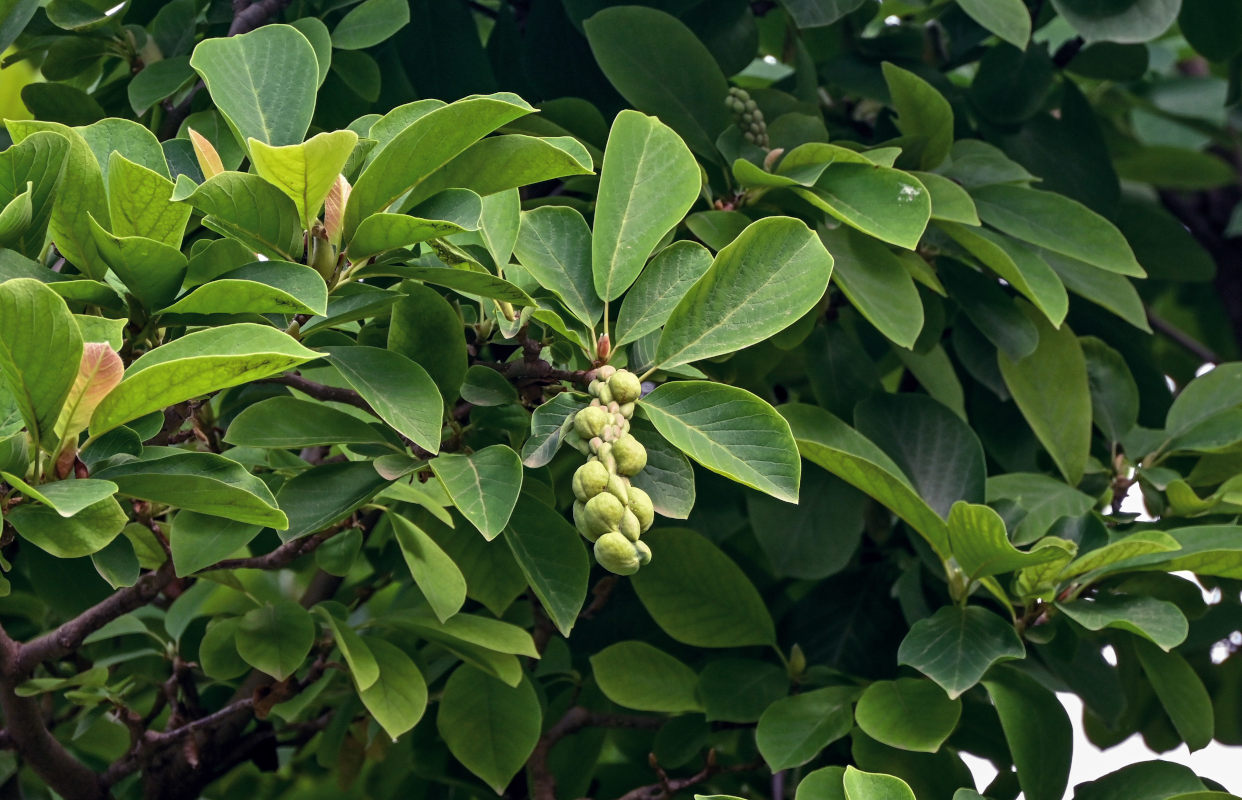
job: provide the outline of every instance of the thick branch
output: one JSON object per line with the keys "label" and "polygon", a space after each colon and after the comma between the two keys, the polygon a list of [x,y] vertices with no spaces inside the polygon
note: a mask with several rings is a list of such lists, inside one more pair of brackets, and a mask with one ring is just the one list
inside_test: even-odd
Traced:
{"label": "thick branch", "polygon": [[4,714],[6,729],[14,747],[25,763],[54,791],[68,800],[103,800],[109,796],[95,773],[71,754],[52,736],[45,723],[38,701],[33,697],[20,697],[14,692],[16,685],[24,681],[24,675],[17,662],[22,648],[0,628],[0,707]]}
{"label": "thick branch", "polygon": [[19,647],[13,666],[15,676],[24,679],[40,663],[65,657],[80,647],[85,638],[108,623],[127,613],[150,603],[175,578],[171,561],[166,561],[160,568],[144,575],[132,586],[120,590],[61,626]]}
{"label": "thick branch", "polygon": [[330,386],[311,381],[296,373],[290,373],[259,380],[258,383],[274,383],[288,386],[319,400],[337,402],[353,406],[373,414],[375,410],[358,393],[350,389]]}
{"label": "thick branch", "polygon": [[236,11],[227,35],[232,36],[252,31],[266,23],[270,18],[290,4],[291,0],[259,0],[246,7]]}
{"label": "thick branch", "polygon": [[714,750],[709,750],[705,766],[698,772],[685,778],[669,778],[654,760],[652,755],[652,764],[660,778],[659,782],[634,789],[621,796],[618,800],[670,800],[676,793],[707,780],[716,774],[754,771],[764,766],[763,760],[746,764],[722,767],[716,763]]}
{"label": "thick branch", "polygon": [[204,571],[231,569],[250,569],[271,570],[283,568],[302,556],[311,553],[326,541],[350,525],[341,523],[318,533],[291,540],[264,555],[240,558],[226,559],[204,569]]}
{"label": "thick branch", "polygon": [[585,370],[573,371],[554,369],[549,363],[541,359],[531,360],[525,360],[501,363],[495,362],[477,362],[482,365],[493,369],[510,379],[540,379],[571,382],[584,385],[590,382],[594,372]]}

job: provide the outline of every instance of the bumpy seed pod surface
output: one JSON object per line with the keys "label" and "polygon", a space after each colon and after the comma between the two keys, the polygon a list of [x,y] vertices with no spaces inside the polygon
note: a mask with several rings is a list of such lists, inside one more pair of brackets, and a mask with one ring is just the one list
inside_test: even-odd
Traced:
{"label": "bumpy seed pod surface", "polygon": [[645,542],[640,541],[633,543],[633,545],[637,554],[640,566],[644,566],[651,562],[652,554],[649,547]]}
{"label": "bumpy seed pod surface", "polygon": [[582,438],[587,440],[600,435],[612,422],[612,415],[599,406],[587,406],[576,413],[574,421],[574,429]]}
{"label": "bumpy seed pod surface", "polygon": [[640,564],[640,554],[635,544],[619,532],[611,531],[600,536],[594,547],[594,554],[598,563],[606,569],[616,574],[623,575],[631,575],[638,571]]}
{"label": "bumpy seed pod surface", "polygon": [[584,503],[604,491],[613,477],[604,465],[597,460],[590,460],[581,466],[575,471],[572,481],[573,490],[577,499]]}
{"label": "bumpy seed pod surface", "polygon": [[628,370],[619,370],[608,379],[608,386],[615,401],[620,404],[630,403],[638,400],[641,395],[641,383],[638,377]]}
{"label": "bumpy seed pod surface", "polygon": [[629,496],[628,510],[633,513],[639,522],[641,531],[646,532],[654,522],[654,512],[653,503],[649,495],[644,490],[631,485],[628,490]]}
{"label": "bumpy seed pod surface", "polygon": [[583,517],[588,527],[598,534],[617,529],[626,511],[624,504],[612,494],[606,492],[597,495],[589,500],[585,505]]}
{"label": "bumpy seed pod surface", "polygon": [[631,509],[627,508],[624,513],[621,521],[619,525],[619,531],[628,539],[633,542],[637,542],[641,536],[642,530],[641,525],[637,517]]}
{"label": "bumpy seed pod surface", "polygon": [[612,445],[611,454],[616,461],[618,473],[628,476],[633,476],[645,468],[647,461],[647,453],[645,447],[635,439],[632,435],[627,433],[618,438]]}

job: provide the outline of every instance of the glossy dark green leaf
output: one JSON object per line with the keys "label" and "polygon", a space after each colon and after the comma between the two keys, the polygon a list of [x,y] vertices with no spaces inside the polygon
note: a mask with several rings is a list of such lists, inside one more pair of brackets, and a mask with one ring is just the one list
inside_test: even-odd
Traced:
{"label": "glossy dark green leaf", "polygon": [[1175,652],[1165,652],[1145,639],[1135,639],[1134,646],[1144,673],[1177,731],[1192,752],[1204,748],[1214,739],[1215,722],[1211,698],[1201,679],[1183,657]]}
{"label": "glossy dark green leaf", "polygon": [[443,402],[434,382],[423,367],[394,351],[362,346],[337,346],[324,349],[347,382],[370,404],[380,418],[416,444],[433,453],[439,450]]}
{"label": "glossy dark green leaf", "polygon": [[355,416],[320,403],[288,397],[274,397],[249,406],[233,419],[225,434],[225,441],[235,445],[276,448],[298,448],[319,445],[371,443],[383,444],[388,441],[378,429]]}
{"label": "glossy dark green leaf", "polygon": [[997,615],[978,606],[944,606],[931,617],[916,622],[902,642],[898,655],[898,662],[914,667],[940,685],[951,698],[956,698],[980,681],[992,665],[1002,660],[1022,658],[1025,654],[1023,643],[1009,623]]}
{"label": "glossy dark green leaf", "polygon": [[175,516],[168,536],[176,573],[180,577],[189,575],[234,555],[256,537],[262,529],[261,525],[185,510]]}
{"label": "glossy dark green leaf", "polygon": [[1093,631],[1108,628],[1125,630],[1148,639],[1166,651],[1181,644],[1186,638],[1188,631],[1188,622],[1179,608],[1169,601],[1143,596],[1101,595],[1091,600],[1082,599],[1058,604],[1058,609],[1083,627]]}
{"label": "glossy dark green leaf", "polygon": [[961,713],[961,700],[948,698],[942,688],[927,680],[903,678],[895,681],[878,681],[867,687],[858,700],[855,717],[860,728],[874,739],[892,747],[923,752],[936,752],[956,727]]}
{"label": "glossy dark green leaf", "polygon": [[953,111],[947,99],[928,82],[911,72],[886,61],[881,67],[898,117],[896,123],[907,142],[902,157],[921,169],[934,169],[948,157],[953,140],[954,118]]}
{"label": "glossy dark green leaf", "polygon": [[[593,325],[599,321],[603,311],[603,305],[594,288],[591,267],[592,242],[590,229],[580,213],[574,209],[557,206],[543,206],[523,213],[515,250],[518,260],[543,287],[555,293],[574,316],[584,323]],[[618,335],[617,345],[623,343]]]}
{"label": "glossy dark green leaf", "polygon": [[277,502],[289,517],[288,528],[280,532],[286,541],[319,531],[346,516],[367,502],[391,481],[379,474],[370,462],[360,461],[323,464],[305,470],[284,483],[276,495]]}
{"label": "glossy dark green leaf", "polygon": [[460,512],[490,541],[504,530],[518,501],[523,481],[522,465],[518,456],[511,448],[501,445],[494,445],[467,455],[445,454],[431,461],[431,468],[442,483]]}
{"label": "glossy dark green leaf", "polygon": [[1054,694],[1025,673],[1012,669],[1002,669],[983,682],[996,707],[1015,765],[1024,796],[1032,800],[1058,800],[1063,797],[1068,782],[1073,748],[1073,731],[1068,715]]}
{"label": "glossy dark green leaf", "polygon": [[800,504],[794,507],[764,495],[748,494],[747,503],[750,525],[775,574],[779,576],[816,580],[840,572],[851,560],[860,543],[864,525],[865,496],[837,478],[819,469],[804,469]]}
{"label": "glossy dark green leaf", "polygon": [[771,703],[787,695],[789,691],[789,679],[787,673],[776,664],[757,660],[724,658],[710,661],[699,676],[698,694],[703,703],[707,720],[745,723],[756,722]]}
{"label": "glossy dark green leaf", "polygon": [[410,5],[402,0],[366,0],[348,12],[336,26],[332,32],[332,46],[339,49],[353,50],[371,47],[380,43],[389,38],[410,21]]}
{"label": "glossy dark green leaf", "polygon": [[756,731],[756,742],[763,759],[773,771],[799,766],[813,760],[824,747],[846,735],[852,726],[852,704],[857,692],[851,687],[830,687],[801,693],[777,701],[771,704],[760,719]]}
{"label": "glossy dark green leaf", "polygon": [[439,734],[457,760],[500,794],[526,761],[539,739],[542,713],[534,687],[525,677],[517,687],[511,687],[468,665],[462,665],[450,676],[440,702],[436,723]]}
{"label": "glossy dark green leaf", "polygon": [[516,504],[504,532],[504,539],[544,610],[562,634],[568,637],[585,602],[590,568],[587,551],[573,526],[561,515],[530,494],[525,494]]}

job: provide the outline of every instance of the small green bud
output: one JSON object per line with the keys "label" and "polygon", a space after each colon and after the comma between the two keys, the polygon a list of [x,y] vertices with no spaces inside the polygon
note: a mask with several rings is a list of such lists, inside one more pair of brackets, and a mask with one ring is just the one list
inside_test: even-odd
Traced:
{"label": "small green bud", "polygon": [[640,541],[632,543],[638,556],[639,564],[640,566],[644,566],[650,563],[652,556],[649,546],[645,542]]}
{"label": "small green bud", "polygon": [[596,460],[590,460],[578,468],[573,475],[572,484],[574,493],[577,499],[584,503],[605,490],[613,477],[604,465]]}
{"label": "small green bud", "polygon": [[628,491],[629,497],[628,510],[635,515],[640,524],[640,528],[642,532],[649,530],[654,521],[654,510],[653,503],[649,495],[643,490],[634,486],[630,486]]}
{"label": "small green bud", "polygon": [[637,517],[631,510],[627,508],[624,513],[619,526],[619,531],[628,539],[633,542],[638,542],[642,532],[641,525]]}
{"label": "small green bud", "polygon": [[582,516],[587,525],[596,535],[617,529],[625,513],[625,505],[611,493],[605,492],[592,497],[586,504]]}
{"label": "small green bud", "polygon": [[642,388],[638,376],[627,370],[619,370],[607,381],[614,400],[620,404],[632,403],[641,397]]}
{"label": "small green bud", "polygon": [[619,532],[613,531],[602,534],[595,543],[594,554],[598,563],[609,571],[619,575],[631,575],[638,571],[640,564],[640,555],[635,545]]}
{"label": "small green bud", "polygon": [[588,440],[601,434],[607,426],[611,425],[612,419],[610,414],[599,406],[587,406],[576,413],[574,421],[574,429],[581,437]]}
{"label": "small green bud", "polygon": [[644,447],[631,434],[625,433],[612,444],[611,455],[615,458],[617,466],[617,472],[623,475],[630,476],[637,474],[647,465],[647,453]]}

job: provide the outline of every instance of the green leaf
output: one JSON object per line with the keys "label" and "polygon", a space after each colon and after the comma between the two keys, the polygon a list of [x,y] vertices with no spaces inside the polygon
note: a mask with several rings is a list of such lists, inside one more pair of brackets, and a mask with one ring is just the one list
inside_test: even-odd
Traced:
{"label": "green leaf", "polygon": [[950,554],[948,530],[944,520],[921,498],[898,466],[876,445],[827,411],[813,406],[798,404],[786,404],[779,409],[789,423],[802,456],[832,473],[881,502],[925,537],[937,554],[944,558]]}
{"label": "green leaf", "polygon": [[918,180],[908,173],[879,165],[839,161],[828,165],[811,189],[793,188],[796,194],[850,226],[878,239],[911,250],[916,247],[930,219],[932,210],[930,193]]}
{"label": "green leaf", "polygon": [[427,704],[428,694],[425,680],[413,660],[403,651],[387,641],[372,636],[364,640],[379,668],[379,678],[366,688],[359,691],[359,696],[371,714],[393,741],[413,728],[422,717]]}
{"label": "green leaf", "polygon": [[699,677],[698,692],[705,708],[706,720],[745,723],[755,723],[771,703],[786,696],[789,690],[789,678],[787,672],[776,664],[750,659],[722,658],[709,661]]}
{"label": "green leaf", "polygon": [[912,348],[924,325],[924,309],[915,283],[897,256],[882,243],[871,237],[862,235],[848,228],[841,227],[834,230],[821,230],[820,235],[835,259],[835,282],[853,306],[887,338],[904,348]]}
{"label": "green leaf", "polygon": [[299,262],[304,251],[302,222],[294,202],[280,189],[258,175],[235,172],[223,172],[196,186],[184,175],[180,176],[172,199],[183,201],[205,213],[203,225],[220,234],[237,240],[248,248],[269,258],[289,262]]}
{"label": "green leaf", "polygon": [[20,278],[0,283],[0,369],[33,441],[49,449],[55,446],[55,424],[77,376],[83,350],[81,333],[64,300],[41,282],[30,278]]}
{"label": "green leaf", "polygon": [[263,530],[261,525],[187,510],[179,512],[173,519],[169,539],[177,577],[185,577],[232,556],[252,541]]}
{"label": "green leaf", "polygon": [[1123,356],[1096,337],[1084,337],[1080,340],[1086,362],[1092,405],[1092,415],[1095,426],[1113,442],[1119,442],[1137,425],[1139,409],[1139,391],[1135,380]]}
{"label": "green leaf", "polygon": [[437,716],[437,730],[452,754],[468,769],[500,794],[530,756],[540,736],[542,712],[534,687],[524,675],[517,687],[510,687],[469,665],[462,665],[450,676],[445,686]]}
{"label": "green leaf", "polygon": [[180,289],[187,271],[188,260],[177,248],[154,240],[136,236],[118,237],[111,235],[91,217],[89,222],[100,260],[109,267],[139,301],[149,309],[156,309],[169,304]]}
{"label": "green leaf", "polygon": [[389,442],[376,428],[352,415],[321,403],[283,396],[266,399],[247,407],[232,420],[224,436],[225,441],[234,445],[285,449],[324,445],[365,443],[382,444]]}
{"label": "green leaf", "polygon": [[1168,29],[1177,17],[1182,0],[1117,0],[1103,4],[1095,0],[1053,0],[1053,7],[1088,41],[1104,40],[1122,43],[1140,43],[1158,37]]}
{"label": "green leaf", "polygon": [[360,270],[356,277],[369,277],[375,275],[393,275],[445,287],[472,298],[476,296],[505,301],[517,306],[536,306],[536,301],[515,285],[488,272],[479,265],[463,265],[452,268],[377,264]]}
{"label": "green leaf", "polygon": [[[998,361],[1005,384],[1028,423],[1070,485],[1076,485],[1082,478],[1090,451],[1092,411],[1085,358],[1079,341],[1067,325],[1055,330],[1044,317],[1029,309],[1023,309],[1039,330],[1039,343],[1033,353],[1017,361],[1012,360],[1003,352],[998,352]],[[1052,392],[1047,388],[1056,386],[1058,391]]]}
{"label": "green leaf", "polygon": [[673,713],[702,711],[703,707],[696,696],[697,674],[682,662],[645,642],[635,641],[623,641],[611,645],[590,658],[592,672],[600,690],[611,701],[625,707],[639,710]]}
{"label": "green leaf", "polygon": [[668,368],[739,350],[767,339],[797,321],[819,303],[832,273],[833,260],[818,237],[802,221],[787,217],[768,217],[752,224],[734,241],[718,253],[707,272],[678,303],[669,316],[657,350],[657,363]]}
{"label": "green leaf", "polygon": [[211,453],[189,452],[173,452],[148,460],[137,460],[110,466],[95,473],[96,478],[115,482],[120,494],[232,520],[283,529],[290,524],[266,484],[236,461]]}
{"label": "green leaf", "polygon": [[[472,192],[463,189],[454,199],[458,201],[458,206],[443,209],[446,219],[420,217],[401,214],[379,213],[373,214],[362,221],[349,245],[348,252],[350,259],[355,262],[360,262],[372,256],[418,243],[478,228],[482,207],[480,198]],[[420,211],[427,213],[437,209],[421,206]]]}
{"label": "green leaf", "polygon": [[865,0],[785,0],[784,5],[796,26],[802,29],[829,26],[865,4]]}
{"label": "green leaf", "polygon": [[606,301],[614,300],[633,284],[657,244],[684,216],[698,197],[701,184],[700,169],[693,156],[676,134],[658,120],[635,111],[627,110],[618,114],[611,129],[600,176],[600,186],[596,203],[592,244],[592,268],[595,291]]}
{"label": "green leaf", "polygon": [[822,767],[809,773],[799,782],[794,800],[847,800],[844,790],[843,783],[845,768],[838,766]]}
{"label": "green leaf", "polygon": [[897,662],[914,667],[941,686],[951,698],[956,698],[980,681],[989,668],[998,661],[1024,658],[1025,647],[1011,625],[997,615],[978,606],[944,606],[932,616],[915,623],[901,643]]}
{"label": "green leaf", "polygon": [[741,388],[701,381],[683,381],[663,384],[644,398],[640,408],[662,436],[692,459],[708,469],[790,503],[797,502],[801,466],[796,444],[787,423],[768,403]]}
{"label": "green leaf", "polygon": [[337,346],[323,348],[346,381],[372,406],[378,416],[399,432],[433,454],[439,450],[443,401],[434,381],[422,367],[398,353],[373,347],[359,346]]}
{"label": "green leaf", "polygon": [[388,350],[405,357],[422,367],[433,380],[441,397],[446,400],[454,399],[464,378],[468,362],[466,342],[462,334],[462,320],[459,312],[433,288],[418,284],[407,284],[402,287],[405,294],[392,306],[387,341]]}
{"label": "green leaf", "polygon": [[969,228],[956,223],[940,222],[938,226],[972,256],[1007,282],[1039,308],[1054,326],[1060,326],[1068,310],[1068,296],[1058,273],[1049,266],[1034,249],[985,228]]}
{"label": "green leaf", "polygon": [[544,610],[560,632],[568,638],[586,598],[591,563],[576,531],[565,518],[533,496],[526,494],[521,497],[513,510],[504,534],[504,539]]}
{"label": "green leaf", "polygon": [[1135,277],[1145,277],[1146,273],[1138,263],[1125,237],[1108,221],[1080,203],[1061,194],[1004,184],[975,188],[972,193],[981,219],[986,223],[1016,238],[1063,255],[1069,256],[1106,270]]}
{"label": "green leaf", "polygon": [[339,49],[354,50],[368,48],[387,40],[410,21],[410,5],[404,0],[366,0],[344,16],[332,32],[332,46]]}
{"label": "green leaf", "polygon": [[[574,316],[586,325],[594,325],[602,317],[603,305],[595,291],[591,270],[591,231],[581,213],[574,209],[561,206],[543,206],[522,213],[521,224],[515,247],[516,257],[540,285],[556,294]],[[617,346],[623,343],[618,336]]]}
{"label": "green leaf", "polygon": [[572,427],[571,415],[584,404],[569,393],[560,393],[536,408],[531,417],[531,432],[521,451],[524,466],[534,469],[547,465],[555,455],[561,445],[563,437]]}
{"label": "green leaf", "polygon": [[773,772],[802,765],[814,759],[823,748],[847,734],[853,724],[852,703],[858,691],[851,687],[830,687],[806,692],[778,700],[770,705],[760,718],[756,731],[756,741],[760,754]]}
{"label": "green leaf", "polygon": [[1022,0],[957,0],[962,10],[984,28],[1020,49],[1025,49],[1030,38],[1032,28],[1030,13]]}
{"label": "green leaf", "polygon": [[173,95],[195,75],[190,65],[189,56],[177,56],[145,65],[141,71],[130,80],[126,92],[131,108],[136,116],[141,116],[160,101]]}
{"label": "green leaf", "polygon": [[390,513],[387,516],[407,566],[416,584],[441,623],[446,621],[460,610],[466,599],[466,582],[461,572],[449,556],[420,528],[398,514]]}
{"label": "green leaf", "polygon": [[165,314],[177,314],[268,313],[326,315],[328,298],[326,285],[319,274],[305,265],[266,260],[240,267],[196,288],[159,312]]}
{"label": "green leaf", "polygon": [[0,244],[31,258],[37,258],[42,250],[57,198],[62,188],[66,159],[70,150],[70,141],[51,131],[32,134],[0,153],[0,201],[5,207],[0,216]]}
{"label": "green leaf", "polygon": [[430,462],[431,469],[441,481],[456,507],[489,541],[501,533],[508,523],[521,491],[523,474],[520,458],[512,448],[502,445],[492,445],[468,455],[444,454]]}
{"label": "green leaf", "polygon": [[15,143],[19,144],[39,131],[51,131],[65,138],[70,144],[64,167],[64,178],[55,190],[49,229],[52,238],[68,262],[74,264],[88,277],[99,280],[105,276],[106,267],[99,258],[89,224],[90,216],[105,224],[109,221],[108,201],[101,168],[90,147],[80,131],[55,122],[8,119],[5,123]]}
{"label": "green leaf", "polygon": [[694,242],[680,240],[661,250],[639,276],[626,295],[616,324],[614,347],[619,347],[655,331],[664,325],[677,305],[712,266],[713,258],[709,250]]}
{"label": "green leaf", "polygon": [[328,625],[338,648],[345,659],[358,691],[365,690],[373,686],[380,676],[380,666],[371,648],[349,625],[338,619],[326,605],[321,603],[313,609]]}
{"label": "green leaf", "polygon": [[1027,800],[1062,800],[1067,786],[1073,749],[1073,730],[1066,712],[1054,694],[1025,673],[1005,668],[994,673],[992,678],[983,682],[996,708],[1016,768],[1019,784]]}
{"label": "green leaf", "polygon": [[939,174],[927,172],[911,172],[928,191],[931,197],[933,219],[957,222],[965,225],[976,226],[981,224],[974,202],[969,193],[959,184]]}
{"label": "green leaf", "polygon": [[510,381],[494,368],[476,364],[468,368],[460,390],[462,399],[476,406],[486,407],[503,405],[518,401],[517,390]]}
{"label": "green leaf", "polygon": [[1168,651],[1185,641],[1188,631],[1188,623],[1185,616],[1177,606],[1168,601],[1146,596],[1101,595],[1091,600],[1083,599],[1057,604],[1057,608],[1067,616],[1088,630],[1097,631],[1106,628],[1125,630],[1152,641],[1163,650]]}
{"label": "green leaf", "polygon": [[131,364],[124,379],[100,404],[91,418],[91,436],[96,437],[126,422],[186,400],[273,375],[299,364],[320,357],[318,353],[304,348],[288,335],[265,325],[239,323],[195,332],[148,351]]}
{"label": "green leaf", "polygon": [[300,144],[309,126],[314,109],[319,67],[314,49],[307,38],[297,29],[287,25],[269,24],[245,34],[204,39],[195,48],[190,63],[203,79],[215,104],[243,145],[251,138],[275,147]]}
{"label": "green leaf", "polygon": [[652,561],[632,577],[631,581],[645,608],[662,630],[677,641],[696,647],[738,647],[752,645],[774,645],[775,628],[765,603],[741,569],[710,541],[694,531],[679,529],[654,529],[644,536],[653,553]]}
{"label": "green leaf", "polygon": [[1175,398],[1166,415],[1165,428],[1170,437],[1181,436],[1221,414],[1242,404],[1242,364],[1222,364],[1189,382]]}
{"label": "green leaf", "polygon": [[361,507],[392,481],[377,472],[372,463],[364,461],[322,464],[303,471],[284,483],[275,498],[289,518],[288,528],[280,533],[283,541],[287,541],[322,530]]}
{"label": "green leaf", "polygon": [[83,509],[67,519],[50,507],[41,505],[23,504],[10,510],[4,519],[23,538],[57,558],[78,558],[98,552],[107,546],[124,528],[129,519],[114,497],[108,497]]}
{"label": "green leaf", "polygon": [[1059,555],[1055,548],[1034,550],[1029,552],[1020,551],[1012,545],[1006,532],[1005,523],[999,514],[988,506],[959,502],[953,504],[948,518],[951,553],[967,577],[973,581],[1057,560]]}
{"label": "green leaf", "polygon": [[38,502],[54,510],[62,517],[71,517],[88,507],[112,496],[118,489],[116,484],[106,480],[88,479],[61,480],[35,487],[30,485],[20,478],[8,472],[0,471],[0,477],[27,498]]}
{"label": "green leaf", "polygon": [[403,615],[401,624],[417,631],[422,635],[436,641],[453,641],[471,644],[494,652],[536,658],[540,657],[531,634],[524,629],[507,622],[467,613],[459,613],[440,623],[428,615]]}
{"label": "green leaf", "polygon": [[[1192,47],[1210,61],[1221,62],[1227,61],[1242,51],[1242,8],[1234,4],[1222,4],[1208,0],[1182,0],[1178,21],[1180,31]],[[5,46],[0,35],[0,47]]]}
{"label": "green leaf", "polygon": [[173,183],[158,172],[128,160],[116,151],[112,151],[108,164],[107,178],[111,232],[119,237],[136,236],[154,240],[174,248],[179,248],[192,210],[185,205],[170,202],[174,189]]}
{"label": "green leaf", "polygon": [[[1201,792],[1205,788],[1202,782],[1188,766],[1164,761],[1147,761],[1131,764],[1091,782],[1075,788],[1075,796],[1080,800],[1154,800],[1158,798],[1176,799],[1186,793]],[[1203,798],[1200,800],[1224,800],[1224,798]]]}
{"label": "green leaf", "polygon": [[720,133],[732,123],[724,102],[730,86],[707,46],[684,23],[667,13],[655,9],[633,6],[603,9],[584,22],[583,28],[596,61],[613,86],[637,109],[657,115],[681,137],[698,154],[711,160],[717,157],[715,142]]}
{"label": "green leaf", "polygon": [[864,772],[850,766],[845,769],[843,780],[843,786],[847,800],[915,800],[915,796],[909,785],[899,778],[889,775]]}
{"label": "green leaf", "polygon": [[407,193],[412,203],[431,195],[420,195],[420,186],[437,171],[481,138],[501,126],[532,111],[532,107],[513,94],[499,93],[485,96],[475,95],[435,109],[415,119],[381,151],[359,176],[350,195],[344,218],[343,241],[350,242],[363,219],[374,213],[383,211]]}
{"label": "green leaf", "polygon": [[1173,652],[1165,652],[1145,639],[1134,639],[1135,651],[1150,684],[1177,731],[1192,752],[1202,749],[1211,743],[1215,734],[1215,724],[1212,700],[1199,676],[1183,657]]}
{"label": "green leaf", "polygon": [[279,189],[293,201],[304,229],[309,230],[318,216],[329,191],[344,167],[358,140],[357,134],[350,130],[319,133],[307,141],[276,147],[254,138],[247,142],[254,168],[260,176]]}
{"label": "green leaf", "polygon": [[878,681],[868,686],[858,701],[855,715],[858,726],[870,737],[891,747],[935,754],[957,726],[961,711],[961,699],[947,697],[943,689],[930,681],[904,678],[893,681]]}
{"label": "green leaf", "polygon": [[133,544],[124,535],[114,539],[107,547],[91,556],[92,563],[100,576],[114,589],[133,586],[141,573],[141,566]]}
{"label": "green leaf", "polygon": [[1049,476],[1035,473],[1014,473],[1006,475],[992,476],[987,481],[987,502],[992,503],[1002,499],[1013,500],[1026,514],[1012,533],[1012,540],[1019,545],[1028,544],[1042,537],[1060,517],[1080,517],[1090,511],[1095,503],[1095,499]]}
{"label": "green leaf", "polygon": [[983,449],[972,429],[944,405],[925,396],[910,394],[882,394],[862,401],[855,407],[855,423],[858,431],[887,453],[926,503],[942,517],[946,517],[956,501],[979,502],[984,501],[986,472]]}
{"label": "green leaf", "polygon": [[687,519],[694,506],[696,492],[693,468],[685,455],[666,440],[644,419],[636,418],[631,421],[632,428],[631,433],[646,447],[648,458],[646,467],[630,479],[633,485],[647,492],[651,499],[656,513],[673,519]]}
{"label": "green leaf", "polygon": [[934,169],[948,157],[953,143],[954,115],[948,100],[933,86],[918,76],[889,62],[883,62],[882,69],[898,118],[895,123],[902,133],[905,146],[901,158],[922,169]]}
{"label": "green leaf", "polygon": [[[860,543],[864,525],[865,496],[839,479],[818,468],[804,470],[800,503],[794,508],[767,496],[751,493],[747,495],[749,523],[776,576],[818,580],[841,571],[848,565]],[[831,526],[823,525],[825,518],[834,520]]]}
{"label": "green leaf", "polygon": [[240,620],[235,641],[238,653],[251,666],[279,680],[287,679],[301,666],[310,652],[315,640],[315,626],[310,613],[295,602],[279,599],[248,611]]}
{"label": "green leaf", "polygon": [[0,0],[0,45],[0,52],[6,51],[16,38],[25,28],[27,24],[41,6],[41,0]]}

